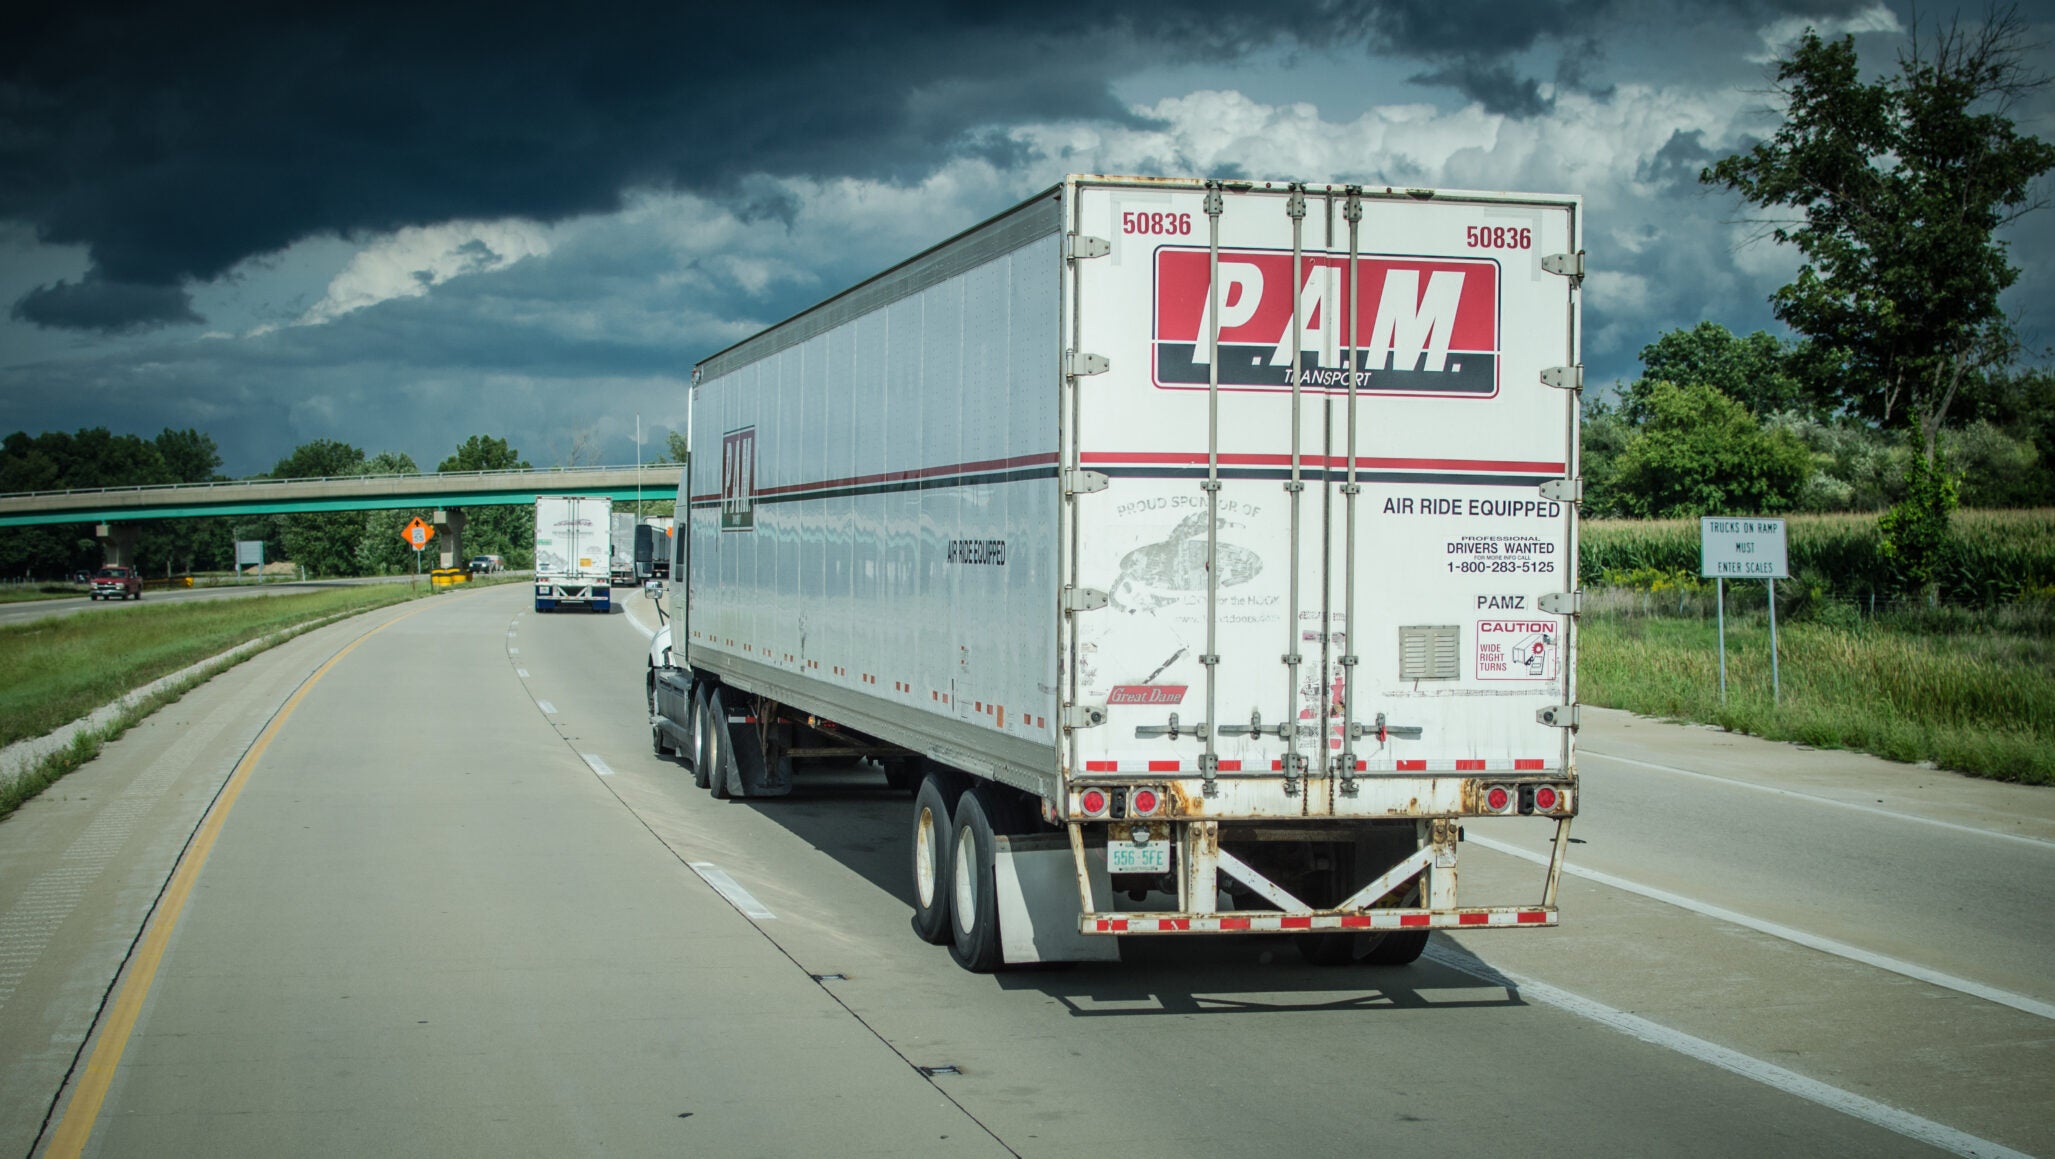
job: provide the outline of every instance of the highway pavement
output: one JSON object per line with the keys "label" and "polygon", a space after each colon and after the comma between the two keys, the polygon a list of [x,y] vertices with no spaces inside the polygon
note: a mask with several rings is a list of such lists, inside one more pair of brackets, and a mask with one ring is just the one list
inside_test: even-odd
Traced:
{"label": "highway pavement", "polygon": [[[909,931],[907,801],[863,765],[809,776],[788,800],[717,802],[650,750],[641,694],[647,602],[609,616],[533,613],[524,588],[506,586],[385,609],[302,637],[196,689],[0,826],[0,1155],[889,1155],[1596,1154],[2055,1155],[2055,991],[2043,973],[2055,947],[2055,793],[1590,711],[1581,741],[1584,795],[1559,929],[1438,936],[1414,967],[1315,969],[1276,940],[1130,940],[1121,964],[969,975]],[[1464,896],[1525,901],[1540,891],[1534,834],[1499,822],[1472,827],[1464,853]]]}

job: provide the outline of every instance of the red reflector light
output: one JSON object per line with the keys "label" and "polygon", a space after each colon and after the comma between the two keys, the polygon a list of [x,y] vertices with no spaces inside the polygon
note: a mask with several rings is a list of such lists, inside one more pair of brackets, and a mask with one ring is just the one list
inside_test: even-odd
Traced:
{"label": "red reflector light", "polygon": [[1129,796],[1129,815],[1147,816],[1155,813],[1161,800],[1155,790],[1145,788],[1136,790]]}
{"label": "red reflector light", "polygon": [[1511,795],[1509,790],[1502,786],[1493,786],[1486,791],[1485,798],[1485,804],[1487,809],[1493,812],[1504,812],[1511,803]]}
{"label": "red reflector light", "polygon": [[1559,795],[1554,787],[1548,786],[1539,786],[1535,791],[1533,800],[1535,808],[1540,811],[1552,811],[1556,809],[1559,803]]}
{"label": "red reflector light", "polygon": [[1088,789],[1081,795],[1080,800],[1081,807],[1086,814],[1096,816],[1106,812],[1108,800],[1107,795],[1099,789]]}

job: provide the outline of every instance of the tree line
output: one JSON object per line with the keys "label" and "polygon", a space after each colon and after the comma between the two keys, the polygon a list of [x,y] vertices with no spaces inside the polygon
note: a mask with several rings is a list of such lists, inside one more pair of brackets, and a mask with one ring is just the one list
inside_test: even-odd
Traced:
{"label": "tree line", "polygon": [[[287,561],[316,577],[397,574],[414,571],[415,555],[399,534],[412,518],[433,516],[425,509],[199,517],[138,522],[137,563],[146,576],[231,571],[236,541],[263,541],[267,561]],[[234,481],[217,471],[223,462],[213,437],[194,430],[165,430],[152,440],[93,427],[79,432],[15,433],[0,441],[0,493]],[[54,579],[97,567],[104,556],[91,523],[0,530],[0,577]],[[388,451],[370,455],[348,443],[319,437],[297,447],[259,478],[286,479],[420,473],[410,455]],[[532,512],[523,506],[469,508],[462,541],[466,555],[499,554],[514,568],[533,564]],[[527,469],[532,466],[506,439],[474,434],[437,465],[436,472]]]}

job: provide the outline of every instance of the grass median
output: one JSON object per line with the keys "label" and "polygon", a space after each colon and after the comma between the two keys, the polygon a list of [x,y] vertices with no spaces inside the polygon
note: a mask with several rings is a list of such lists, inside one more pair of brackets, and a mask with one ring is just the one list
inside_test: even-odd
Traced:
{"label": "grass median", "polygon": [[428,594],[428,586],[379,584],[259,598],[201,600],[134,607],[119,612],[54,616],[19,625],[0,626],[0,745],[47,734],[151,682],[219,654],[242,643],[312,621],[389,605]]}
{"label": "grass median", "polygon": [[1717,626],[1709,616],[1635,614],[1631,601],[1610,609],[1601,597],[1583,621],[1579,661],[1580,700],[1651,716],[1696,721],[1772,739],[1864,751],[1904,762],[1924,761],[1978,777],[2035,784],[2055,784],[2055,606],[2044,602],[1976,611],[1953,609],[1837,624],[1803,622],[1779,625],[1781,703],[1773,702],[1767,614],[1729,612],[1727,628],[1728,696],[1720,702]]}

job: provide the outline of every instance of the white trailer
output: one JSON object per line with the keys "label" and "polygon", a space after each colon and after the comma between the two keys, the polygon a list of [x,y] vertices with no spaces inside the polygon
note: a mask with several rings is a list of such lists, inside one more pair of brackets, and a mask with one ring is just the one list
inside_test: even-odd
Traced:
{"label": "white trailer", "polygon": [[626,586],[635,582],[636,576],[632,553],[635,537],[636,517],[632,511],[612,512],[610,519],[610,572],[612,583],[617,587]]}
{"label": "white trailer", "polygon": [[[1114,957],[1126,935],[1290,934],[1315,962],[1411,962],[1431,930],[1550,927],[1578,787],[1574,762],[1581,202],[1574,196],[1081,176],[698,364],[690,397],[691,463],[678,495],[681,564],[648,680],[655,747],[680,753],[716,795],[781,795],[806,761],[869,757],[916,797],[907,844],[918,931],[975,971],[1040,960]],[[1526,897],[1476,897],[1458,881],[1462,825],[1500,816],[1553,827],[1553,860]]]}
{"label": "white trailer", "polygon": [[542,496],[537,498],[535,522],[535,610],[539,613],[580,605],[602,612],[611,611],[611,500],[602,496]]}

